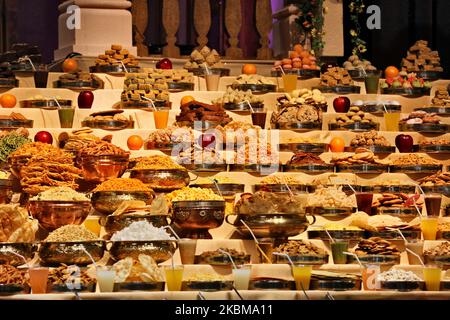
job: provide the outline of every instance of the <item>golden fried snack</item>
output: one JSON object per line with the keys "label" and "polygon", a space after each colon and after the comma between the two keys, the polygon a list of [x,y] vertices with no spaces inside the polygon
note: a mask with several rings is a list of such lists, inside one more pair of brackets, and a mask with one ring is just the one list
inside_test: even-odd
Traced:
{"label": "golden fried snack", "polygon": [[7,205],[0,205],[0,242],[33,242],[35,238],[35,234],[38,228],[38,224],[37,220],[33,220],[30,218],[26,209],[22,208],[17,204],[11,204]]}

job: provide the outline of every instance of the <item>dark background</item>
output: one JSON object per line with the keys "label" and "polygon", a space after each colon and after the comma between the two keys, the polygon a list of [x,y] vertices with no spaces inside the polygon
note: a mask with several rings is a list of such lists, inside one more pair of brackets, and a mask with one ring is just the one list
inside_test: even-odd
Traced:
{"label": "dark background", "polygon": [[[439,51],[442,64],[446,73],[446,78],[450,78],[450,0],[365,0],[366,6],[373,4],[379,5],[381,9],[381,30],[369,30],[364,26],[368,15],[362,16],[361,23],[363,27],[362,36],[367,42],[368,52],[363,56],[371,61],[379,68],[384,68],[389,65],[399,66],[402,57],[406,56],[406,50],[417,40],[421,39],[428,40],[431,48]],[[5,51],[13,42],[27,42],[39,45],[47,62],[51,61],[58,42],[57,31],[58,6],[59,0],[0,0],[0,51]],[[241,0],[243,21],[240,37],[240,43],[246,58],[254,58],[259,44],[259,37],[255,25],[255,16],[254,9],[256,0]],[[159,53],[164,44],[164,31],[161,24],[162,6],[162,0],[149,0],[149,24],[146,34],[149,47],[151,53]],[[184,31],[179,31],[180,39],[178,44],[183,54],[189,54],[196,45],[196,35],[193,23],[193,8],[194,0],[180,0],[181,21],[180,26]],[[210,45],[223,53],[227,46],[227,32],[220,33],[224,28],[224,11],[226,0],[211,0],[212,24],[209,34]],[[347,8],[350,0],[343,0],[344,6],[345,58],[338,61],[345,60],[351,53],[351,46],[348,32],[349,28],[348,12]]]}

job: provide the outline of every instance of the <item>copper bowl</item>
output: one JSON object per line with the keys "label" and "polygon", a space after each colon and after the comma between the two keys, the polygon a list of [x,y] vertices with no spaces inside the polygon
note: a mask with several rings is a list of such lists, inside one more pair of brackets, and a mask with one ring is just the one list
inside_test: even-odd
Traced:
{"label": "copper bowl", "polygon": [[15,254],[21,255],[28,261],[32,260],[35,250],[36,252],[37,246],[32,243],[16,243],[0,242],[0,264],[9,264],[13,266],[19,266],[25,264],[25,261],[20,257]]}
{"label": "copper bowl", "polygon": [[78,225],[82,224],[89,214],[91,210],[91,201],[53,201],[29,200],[27,208],[33,218],[37,219],[42,227],[50,231],[54,230],[62,226],[71,224]]}
{"label": "copper bowl", "polygon": [[59,266],[60,264],[73,265],[88,265],[92,263],[91,259],[82,248],[84,248],[91,256],[95,261],[99,261],[103,256],[106,246],[105,242],[102,240],[94,240],[90,241],[64,242],[41,242],[38,251],[41,261],[46,265],[54,265]]}
{"label": "copper bowl", "polygon": [[176,226],[180,229],[180,237],[186,238],[203,239],[210,239],[212,238],[208,231],[208,230],[221,226],[224,220],[225,212],[225,201],[215,200],[217,201],[176,201],[172,203],[173,221]]}
{"label": "copper bowl", "polygon": [[151,256],[156,262],[156,263],[160,263],[169,260],[176,251],[178,247],[176,240],[154,240],[152,241],[112,241],[111,246],[108,250],[112,258],[117,261],[129,257],[131,257],[137,260],[139,255],[142,254]]}
{"label": "copper bowl", "polygon": [[127,201],[134,200],[143,201],[147,204],[149,204],[153,201],[154,195],[152,192],[142,191],[98,191],[93,193],[92,192],[91,201],[93,206],[95,210],[102,214],[108,215],[113,213],[120,206],[123,201]]}
{"label": "copper bowl", "polygon": [[188,186],[190,182],[190,177],[188,171],[183,169],[164,169],[160,170],[148,169],[132,169],[130,173],[130,178],[135,178],[141,181],[151,188],[157,192],[168,192]]}
{"label": "copper bowl", "polygon": [[152,224],[158,228],[166,226],[170,224],[170,220],[169,216],[165,215],[141,215],[125,214],[127,215],[114,216],[110,215],[101,219],[100,218],[100,222],[104,227],[107,234],[110,235],[127,227],[134,222],[139,221],[146,221]]}
{"label": "copper bowl", "polygon": [[103,182],[109,179],[118,178],[125,172],[128,167],[129,155],[97,155],[93,156],[86,156],[82,157],[78,160],[80,164],[83,174],[84,180],[92,182]]}
{"label": "copper bowl", "polygon": [[10,203],[13,193],[13,181],[9,179],[0,179],[0,204],[6,204]]}

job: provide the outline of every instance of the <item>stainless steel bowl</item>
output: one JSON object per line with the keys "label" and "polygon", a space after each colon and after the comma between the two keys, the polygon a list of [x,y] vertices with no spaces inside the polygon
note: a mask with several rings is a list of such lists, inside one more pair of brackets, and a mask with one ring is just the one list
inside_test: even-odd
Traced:
{"label": "stainless steel bowl", "polygon": [[157,192],[168,192],[188,186],[190,182],[190,178],[189,174],[187,170],[173,169],[156,170],[150,169],[132,169],[130,173],[130,178],[135,178],[141,181],[151,188]]}
{"label": "stainless steel bowl", "polygon": [[25,264],[25,261],[19,256],[23,256],[27,261],[31,261],[37,248],[36,244],[30,243],[12,243],[2,242],[0,245],[0,264],[9,264],[13,266],[19,266]]}
{"label": "stainless steel bowl", "polygon": [[120,177],[126,170],[128,166],[129,155],[98,155],[94,156],[85,156],[79,159],[78,162],[80,164],[83,174],[84,180],[92,182],[103,182],[109,179]]}
{"label": "stainless steel bowl", "polygon": [[112,241],[111,246],[108,250],[112,258],[117,261],[129,257],[131,257],[137,260],[139,255],[142,254],[151,256],[157,263],[160,263],[169,260],[178,248],[178,243],[174,240],[156,240],[152,241]]}
{"label": "stainless steel bowl", "polygon": [[216,228],[223,224],[225,213],[225,201],[176,201],[172,203],[173,222],[180,231],[179,232],[180,237],[186,238],[203,239],[210,239],[212,238],[208,231],[210,229]]}
{"label": "stainless steel bowl", "polygon": [[71,224],[78,225],[82,224],[89,214],[91,210],[91,201],[51,201],[31,200],[28,204],[28,210],[33,217],[33,218],[37,219],[42,227],[50,231],[54,230],[62,226]]}
{"label": "stainless steel bowl", "polygon": [[83,249],[84,248],[96,262],[103,257],[106,246],[105,241],[101,240],[94,240],[92,241],[64,242],[41,242],[39,248],[38,253],[41,260],[45,265],[54,265],[59,266],[60,264],[73,265],[87,265],[93,262]]}
{"label": "stainless steel bowl", "polygon": [[[241,214],[231,214],[226,216],[226,222],[236,227],[238,232],[247,237],[252,237],[249,231],[241,221],[248,225],[257,238],[286,238],[297,235],[304,232],[310,224],[314,224],[316,218],[312,216],[314,222],[310,223],[309,222],[305,214],[295,214],[277,213],[275,214],[259,214],[255,215]],[[237,216],[234,222],[230,221],[231,216]]]}
{"label": "stainless steel bowl", "polygon": [[127,215],[114,216],[110,215],[101,219],[100,218],[100,223],[104,226],[106,233],[110,235],[127,227],[132,223],[138,221],[146,221],[152,224],[156,227],[160,228],[166,226],[170,224],[170,220],[169,216],[165,215],[148,215],[144,216],[140,215],[126,214]]}
{"label": "stainless steel bowl", "polygon": [[147,204],[151,204],[151,203],[155,195],[151,192],[141,191],[97,191],[92,194],[91,199],[92,204],[95,210],[103,214],[112,214],[121,204],[124,201],[136,200],[143,201]]}

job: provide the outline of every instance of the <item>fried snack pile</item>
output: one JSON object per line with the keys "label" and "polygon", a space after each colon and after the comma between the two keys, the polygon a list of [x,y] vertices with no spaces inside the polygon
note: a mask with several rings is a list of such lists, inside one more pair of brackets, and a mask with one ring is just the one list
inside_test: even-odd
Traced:
{"label": "fried snack pile", "polygon": [[292,195],[285,193],[275,193],[262,191],[258,191],[253,194],[246,193],[242,194],[240,198],[235,205],[235,212],[239,214],[248,214],[252,215],[263,214],[277,214],[281,213],[290,214],[298,214],[304,206],[305,198],[299,195]]}
{"label": "fried snack pile", "polygon": [[390,144],[385,137],[377,133],[377,131],[373,130],[369,132],[365,132],[357,134],[356,135],[351,141],[350,145],[354,147],[376,146],[390,146]]}
{"label": "fried snack pile", "polygon": [[450,255],[450,242],[446,241],[447,242],[442,242],[442,243],[436,246],[425,251],[424,250],[424,255],[431,256],[445,256]]}
{"label": "fried snack pile", "polygon": [[368,231],[376,232],[383,231],[391,229],[415,229],[420,228],[415,219],[409,223],[406,223],[401,220],[401,218],[389,215],[380,214],[373,216],[368,216],[364,211],[360,211],[352,214],[352,220],[350,225],[359,227]]}
{"label": "fried snack pile", "polygon": [[205,251],[201,253],[200,257],[203,259],[212,259],[220,257],[226,257],[226,259],[230,259],[228,257],[223,251],[227,252],[233,259],[234,260],[246,259],[246,254],[245,252],[241,252],[234,249],[226,248],[221,248],[213,251]]}
{"label": "fried snack pile", "polygon": [[370,254],[383,255],[400,255],[400,252],[397,247],[388,241],[378,237],[372,237],[368,239],[364,239],[360,241],[355,249],[354,253],[358,255],[366,255]]}
{"label": "fried snack pile", "polygon": [[427,156],[423,155],[412,154],[408,154],[408,155],[401,156],[394,160],[392,164],[395,165],[402,165],[406,166],[411,165],[438,165],[441,163]]}
{"label": "fried snack pile", "polygon": [[130,154],[129,153],[117,146],[111,143],[100,140],[92,141],[82,147],[79,151],[79,157],[89,156],[104,155],[121,155],[125,156]]}
{"label": "fried snack pile", "polygon": [[0,205],[0,242],[20,242],[29,243],[34,242],[35,238],[35,234],[38,229],[38,221],[30,219],[26,209],[20,207],[17,204],[11,205]]}
{"label": "fried snack pile", "polygon": [[317,188],[315,192],[308,197],[308,206],[317,207],[342,208],[351,208],[356,207],[356,200],[354,196],[348,196],[342,191],[342,187],[330,186],[332,187]]}
{"label": "fried snack pile", "polygon": [[67,225],[57,229],[50,233],[44,241],[47,242],[68,242],[89,241],[98,240],[98,236],[84,227],[79,225]]}
{"label": "fried snack pile", "polygon": [[296,152],[292,157],[287,163],[287,165],[296,166],[294,165],[314,164],[325,164],[325,160],[324,162],[318,155],[310,153],[302,152]]}
{"label": "fried snack pile", "polygon": [[156,155],[152,155],[154,156],[141,157],[136,159],[137,163],[133,170],[149,169],[154,170],[170,169],[185,170],[185,168],[179,165],[175,162],[168,156]]}
{"label": "fried snack pile", "polygon": [[[57,268],[50,268],[48,278],[48,283],[54,285],[65,285],[69,281],[74,278],[79,279],[81,285],[86,286],[92,283],[95,283],[95,280],[89,276],[85,270],[80,270],[77,267],[73,268],[64,264]],[[79,274],[78,273],[79,270]]]}
{"label": "fried snack pile", "polygon": [[16,284],[22,285],[27,283],[28,281],[27,275],[27,271],[23,269],[22,270],[10,265],[0,265],[0,283],[1,285],[12,284]]}
{"label": "fried snack pile", "polygon": [[162,272],[152,257],[147,255],[140,254],[138,257],[138,260],[128,257],[117,262],[113,266],[113,268],[116,273],[115,281],[116,283],[131,282],[160,282],[164,281],[164,277]]}
{"label": "fried snack pile", "polygon": [[64,187],[54,187],[40,193],[34,197],[29,200],[44,201],[91,201],[82,193],[77,192],[70,188]]}
{"label": "fried snack pile", "polygon": [[273,251],[286,254],[290,256],[305,255],[325,255],[326,253],[324,250],[311,243],[306,242],[302,240],[290,240],[277,246]]}
{"label": "fried snack pile", "polygon": [[64,150],[76,151],[76,152],[86,146],[93,141],[98,141],[102,140],[107,142],[111,142],[113,136],[107,135],[101,139],[93,134],[93,130],[90,128],[82,128],[75,130],[73,130],[71,134],[65,133],[60,134],[58,138],[59,143],[60,147],[66,149]]}
{"label": "fried snack pile", "polygon": [[261,181],[261,184],[282,184],[295,185],[299,185],[303,184],[299,179],[293,176],[281,176],[274,175],[263,178]]}
{"label": "fried snack pile", "polygon": [[436,174],[422,178],[423,179],[418,180],[418,183],[422,186],[433,186],[438,185],[436,186],[442,185],[446,185],[450,184],[450,172],[438,172]]}
{"label": "fried snack pile", "polygon": [[220,196],[216,194],[213,190],[204,188],[192,188],[187,187],[174,191],[166,195],[169,202],[180,201],[223,201],[224,199]]}
{"label": "fried snack pile", "polygon": [[152,190],[148,187],[141,181],[137,179],[129,178],[115,178],[106,181],[97,186],[92,192],[107,191],[134,191],[151,192]]}

